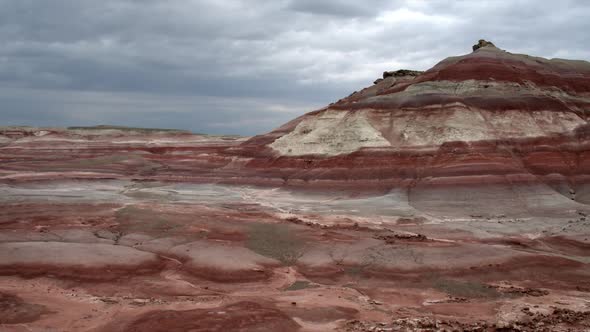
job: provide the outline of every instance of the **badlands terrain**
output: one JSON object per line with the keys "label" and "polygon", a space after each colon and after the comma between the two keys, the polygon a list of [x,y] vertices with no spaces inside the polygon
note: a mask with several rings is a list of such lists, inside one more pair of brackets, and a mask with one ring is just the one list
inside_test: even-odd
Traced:
{"label": "badlands terrain", "polygon": [[0,331],[427,331],[590,331],[590,62],[548,59],[506,52],[483,40],[469,54],[445,59],[426,72],[403,70],[387,72],[374,84],[324,108],[302,116],[269,133],[251,138],[201,135],[181,131],[114,127],[42,128],[0,127]]}

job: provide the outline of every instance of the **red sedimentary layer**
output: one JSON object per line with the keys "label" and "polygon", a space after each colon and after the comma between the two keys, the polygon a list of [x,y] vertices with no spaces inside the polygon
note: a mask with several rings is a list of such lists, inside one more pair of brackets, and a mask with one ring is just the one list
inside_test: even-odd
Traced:
{"label": "red sedimentary layer", "polygon": [[[189,147],[159,147],[157,154],[149,150],[155,149],[139,145],[129,146],[114,145],[97,148],[90,146],[74,146],[64,149],[55,144],[42,148],[37,147],[34,152],[18,146],[2,148],[2,182],[72,178],[101,179],[115,178],[144,180],[268,184],[278,184],[320,186],[337,183],[341,186],[373,186],[378,185],[383,187],[408,186],[422,180],[435,178],[458,183],[484,181],[482,177],[498,182],[506,182],[506,176],[530,175],[549,182],[557,180],[548,176],[554,174],[564,176],[557,179],[578,183],[586,183],[590,170],[590,142],[584,132],[577,135],[505,140],[481,141],[467,144],[463,142],[448,142],[437,148],[396,150],[384,148],[367,148],[348,154],[332,156],[278,156],[268,147],[247,143],[241,146],[203,147],[197,145]],[[120,155],[122,159],[102,162],[101,158],[108,158],[113,155]],[[525,182],[531,177],[520,177]],[[80,165],[79,160],[90,161]]]}
{"label": "red sedimentary layer", "polygon": [[276,308],[268,307],[252,302],[240,302],[215,309],[220,314],[212,315],[210,309],[201,309],[182,311],[155,311],[149,312],[139,317],[123,328],[110,327],[104,331],[124,331],[128,332],[137,331],[193,331],[197,332],[232,331],[282,331],[287,332],[299,330],[300,326],[286,314]]}
{"label": "red sedimentary layer", "polygon": [[8,276],[13,275],[18,275],[26,278],[30,278],[49,275],[50,276],[68,279],[91,281],[111,281],[125,276],[132,275],[152,274],[162,269],[164,265],[163,263],[149,263],[135,266],[119,265],[115,265],[95,268],[81,265],[77,266],[63,266],[51,264],[16,264],[0,267],[0,275]]}

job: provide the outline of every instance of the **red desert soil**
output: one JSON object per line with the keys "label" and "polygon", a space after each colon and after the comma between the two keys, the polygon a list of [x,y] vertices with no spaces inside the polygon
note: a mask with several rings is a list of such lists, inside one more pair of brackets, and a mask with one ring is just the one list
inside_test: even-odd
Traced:
{"label": "red desert soil", "polygon": [[293,332],[298,330],[300,326],[284,313],[277,309],[265,307],[253,302],[240,302],[215,309],[199,309],[183,311],[157,311],[147,312],[125,326],[121,327],[109,326],[105,331],[141,332],[145,331],[180,332],[184,331],[207,332],[242,331],[246,332],[255,331],[276,331]]}
{"label": "red desert soil", "polygon": [[0,128],[0,331],[444,331],[590,331],[590,154],[590,64],[583,61],[551,60],[506,52],[482,41],[473,53],[446,59],[425,72],[403,70],[386,73],[371,86],[317,111],[302,116],[269,133],[251,138],[197,135],[185,132],[113,127],[75,128]]}

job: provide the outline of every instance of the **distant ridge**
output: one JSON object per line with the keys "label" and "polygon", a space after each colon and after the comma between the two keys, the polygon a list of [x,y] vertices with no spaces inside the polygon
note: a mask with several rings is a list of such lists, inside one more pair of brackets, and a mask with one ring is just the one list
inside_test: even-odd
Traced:
{"label": "distant ridge", "polygon": [[192,133],[191,131],[185,130],[176,129],[156,128],[130,127],[125,126],[111,125],[97,125],[95,126],[75,126],[67,127],[68,130],[113,130],[130,131],[153,132],[166,132],[187,133]]}

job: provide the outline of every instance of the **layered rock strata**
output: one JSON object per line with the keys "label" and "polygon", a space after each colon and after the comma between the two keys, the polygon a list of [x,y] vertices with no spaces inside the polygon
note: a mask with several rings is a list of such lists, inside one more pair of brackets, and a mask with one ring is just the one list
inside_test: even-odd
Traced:
{"label": "layered rock strata", "polygon": [[392,188],[411,188],[447,186],[496,185],[510,191],[514,184],[547,185],[566,197],[584,203],[589,199],[586,184],[590,178],[590,126],[587,121],[590,110],[590,62],[548,59],[506,52],[483,40],[471,54],[445,59],[426,72],[403,70],[385,73],[375,84],[324,108],[304,115],[269,133],[246,139],[231,137],[210,137],[178,132],[151,132],[103,128],[67,130],[6,128],[0,132],[0,161],[0,181],[53,178],[119,178],[145,180],[238,183],[302,186],[310,188],[344,188],[388,190]]}

